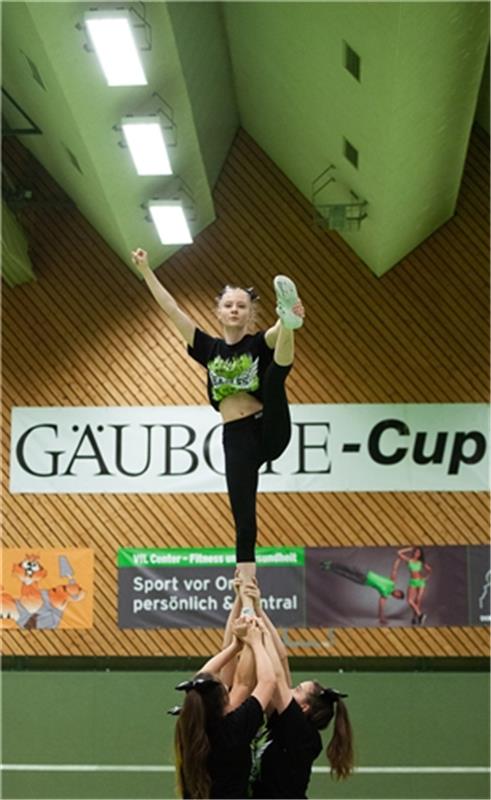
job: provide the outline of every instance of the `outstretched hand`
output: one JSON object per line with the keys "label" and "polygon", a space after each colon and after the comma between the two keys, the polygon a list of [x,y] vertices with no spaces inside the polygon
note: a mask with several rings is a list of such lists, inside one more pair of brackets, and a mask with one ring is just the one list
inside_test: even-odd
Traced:
{"label": "outstretched hand", "polygon": [[234,576],[232,581],[232,585],[236,596],[239,596],[241,587],[243,582],[240,570],[236,569],[234,573]]}
{"label": "outstretched hand", "polygon": [[246,634],[243,638],[243,641],[247,644],[252,647],[257,643],[262,643],[263,632],[260,627],[257,618],[252,618],[251,624],[249,626]]}
{"label": "outstretched hand", "polygon": [[257,583],[257,580],[253,578],[244,583],[242,591],[245,598],[250,600],[256,614],[257,616],[260,611],[260,599],[261,597],[259,587]]}
{"label": "outstretched hand", "polygon": [[294,314],[302,318],[303,320],[305,317],[305,309],[300,299],[292,306],[292,312],[293,310]]}
{"label": "outstretched hand", "polygon": [[146,251],[140,248],[139,248],[131,252],[132,263],[136,267],[138,271],[142,274],[145,269],[149,267],[148,260],[148,255]]}

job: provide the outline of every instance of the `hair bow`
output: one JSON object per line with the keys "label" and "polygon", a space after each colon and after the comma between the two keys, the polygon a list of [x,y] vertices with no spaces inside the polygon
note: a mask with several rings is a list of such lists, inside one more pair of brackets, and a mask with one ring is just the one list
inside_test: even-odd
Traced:
{"label": "hair bow", "polygon": [[331,702],[335,702],[342,698],[348,697],[348,695],[340,692],[338,690],[331,688],[325,688],[320,692],[320,696]]}
{"label": "hair bow", "polygon": [[255,290],[254,287],[248,287],[243,290],[250,295],[251,301],[256,301],[260,300],[260,297]]}
{"label": "hair bow", "polygon": [[197,677],[190,680],[184,681],[178,684],[175,688],[178,691],[185,691],[187,692],[193,689],[199,691],[203,691],[211,688],[220,683],[215,679],[210,677]]}

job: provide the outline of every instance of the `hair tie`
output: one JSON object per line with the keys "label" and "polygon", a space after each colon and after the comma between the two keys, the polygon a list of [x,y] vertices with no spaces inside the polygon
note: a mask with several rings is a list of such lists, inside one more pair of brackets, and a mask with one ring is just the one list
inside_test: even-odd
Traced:
{"label": "hair tie", "polygon": [[193,681],[191,680],[181,682],[174,688],[178,691],[186,691],[186,692],[193,688]]}
{"label": "hair tie", "polygon": [[250,296],[251,301],[255,302],[256,301],[260,300],[260,298],[253,287],[248,287],[243,290]]}
{"label": "hair tie", "polygon": [[175,705],[167,711],[167,714],[175,716],[179,715],[182,709],[182,707],[178,705]]}
{"label": "hair tie", "polygon": [[339,699],[348,697],[348,695],[340,692],[338,690],[330,688],[324,688],[320,693],[320,697],[322,697],[326,700],[332,702],[337,702]]}

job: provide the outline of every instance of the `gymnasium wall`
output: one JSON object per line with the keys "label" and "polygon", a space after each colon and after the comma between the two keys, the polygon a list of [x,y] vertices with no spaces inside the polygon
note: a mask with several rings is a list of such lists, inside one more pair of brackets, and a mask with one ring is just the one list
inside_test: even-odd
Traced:
{"label": "gymnasium wall", "polygon": [[[160,268],[157,273],[182,306],[204,329],[217,330],[212,298],[225,282],[254,285],[261,295],[258,326],[271,324],[273,307],[272,276],[281,271],[297,280],[309,317],[298,338],[296,365],[289,378],[289,397],[293,403],[351,403],[488,402],[488,300],[489,138],[480,128],[474,128],[456,216],[381,279],[374,276],[336,234],[313,229],[309,204],[247,135],[240,130],[215,189],[217,221]],[[32,283],[3,290],[3,481],[8,485],[10,407],[14,406],[207,404],[203,373],[189,358],[143,284],[120,261],[74,208],[64,207],[61,192],[17,141],[5,141],[5,164],[18,181],[34,186],[34,203],[22,211],[36,277]],[[119,547],[232,546],[234,535],[226,495],[13,495],[4,489],[4,547],[25,547],[28,552],[55,547],[83,547],[95,550],[95,605],[93,629],[74,631],[10,630],[4,636],[4,654],[20,656],[196,656],[220,647],[221,630],[120,631],[117,626],[116,552]],[[349,546],[410,544],[487,544],[489,527],[489,505],[487,493],[356,493],[268,494],[259,495],[259,545]],[[326,656],[488,656],[487,628],[341,629]],[[319,656],[319,649],[293,647],[292,656]],[[302,638],[321,640],[321,631],[302,631]]]}

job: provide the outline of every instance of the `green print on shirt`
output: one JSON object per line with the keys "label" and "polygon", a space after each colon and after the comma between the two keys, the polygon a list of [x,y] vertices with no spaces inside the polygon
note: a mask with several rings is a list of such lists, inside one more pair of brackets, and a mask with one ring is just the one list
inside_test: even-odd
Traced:
{"label": "green print on shirt", "polygon": [[219,402],[226,397],[242,391],[253,392],[259,388],[259,378],[258,374],[259,358],[253,360],[251,355],[247,353],[227,359],[217,356],[207,364],[212,388],[212,396],[215,401]]}

